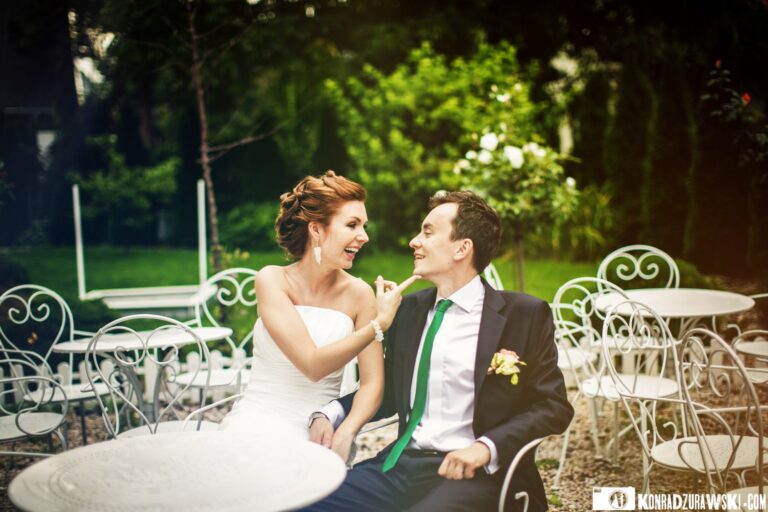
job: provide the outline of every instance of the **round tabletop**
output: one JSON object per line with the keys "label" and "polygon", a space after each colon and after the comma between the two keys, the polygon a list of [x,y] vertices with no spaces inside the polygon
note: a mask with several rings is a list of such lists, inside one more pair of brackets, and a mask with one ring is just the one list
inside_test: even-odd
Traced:
{"label": "round tabletop", "polygon": [[325,497],[341,484],[346,474],[346,467],[337,455],[324,447],[310,442],[241,435],[216,431],[172,433],[109,441],[71,450],[43,460],[22,471],[11,483],[8,490],[9,499],[24,511],[49,511],[53,512],[118,510],[126,512],[139,511],[248,511],[265,512],[300,508]]}
{"label": "round tabletop", "polygon": [[[106,333],[99,339],[95,351],[98,353],[113,352],[118,349],[127,350],[135,350],[161,348],[172,346],[181,346],[195,342],[195,338],[182,328],[172,328],[167,330]],[[189,329],[204,342],[217,340],[225,338],[233,333],[232,329],[223,327],[190,327]],[[61,353],[87,353],[89,343],[94,338],[83,338],[54,345],[53,351]]]}
{"label": "round tabletop", "polygon": [[[624,290],[628,298],[646,305],[664,318],[694,318],[725,315],[745,311],[754,307],[754,300],[748,296],[726,291],[703,289],[673,288],[646,289]],[[596,307],[603,311],[625,300],[620,294],[611,292],[597,297],[595,301]],[[631,308],[627,304],[617,308],[620,314],[630,313]]]}

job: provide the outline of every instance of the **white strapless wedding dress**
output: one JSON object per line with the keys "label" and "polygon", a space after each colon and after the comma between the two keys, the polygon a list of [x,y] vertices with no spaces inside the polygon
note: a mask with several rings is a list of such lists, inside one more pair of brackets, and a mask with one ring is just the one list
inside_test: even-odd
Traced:
{"label": "white strapless wedding dress", "polygon": [[[310,415],[332,400],[338,398],[342,381],[343,367],[317,382],[312,382],[293,365],[278,347],[259,318],[255,324],[253,340],[254,348],[249,382],[243,396],[221,422],[220,431],[257,434],[304,439],[308,439],[308,424]],[[354,321],[341,311],[320,307],[297,305],[296,308],[317,347],[326,345],[349,335],[354,331]]]}

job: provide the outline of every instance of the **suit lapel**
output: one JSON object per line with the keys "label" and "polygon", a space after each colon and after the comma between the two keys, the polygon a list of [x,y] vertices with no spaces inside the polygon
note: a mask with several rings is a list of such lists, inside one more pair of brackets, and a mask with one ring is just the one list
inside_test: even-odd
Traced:
{"label": "suit lapel", "polygon": [[428,313],[435,302],[436,296],[436,288],[434,288],[420,297],[419,298],[416,307],[412,310],[412,314],[409,320],[404,342],[405,346],[402,371],[402,387],[403,393],[401,397],[403,411],[410,412],[410,398],[412,381],[416,358],[420,344],[422,334],[424,330]]}
{"label": "suit lapel", "polygon": [[477,404],[478,395],[484,381],[493,356],[499,345],[503,331],[508,319],[502,312],[506,304],[500,293],[483,281],[485,288],[485,296],[478,336],[476,353],[474,379],[475,383],[475,404]]}

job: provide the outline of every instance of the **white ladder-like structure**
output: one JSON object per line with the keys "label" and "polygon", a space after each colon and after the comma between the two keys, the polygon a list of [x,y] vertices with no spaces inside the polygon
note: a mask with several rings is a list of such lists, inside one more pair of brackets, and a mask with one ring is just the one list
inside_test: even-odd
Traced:
{"label": "white ladder-like structure", "polygon": [[191,316],[195,305],[205,302],[216,292],[216,287],[204,287],[207,280],[207,250],[205,200],[205,185],[202,179],[197,181],[198,236],[198,252],[199,284],[173,286],[94,290],[86,291],[86,285],[79,188],[77,184],[72,186],[78,289],[79,300],[102,300],[111,308],[131,313],[165,311],[166,313],[177,312]]}

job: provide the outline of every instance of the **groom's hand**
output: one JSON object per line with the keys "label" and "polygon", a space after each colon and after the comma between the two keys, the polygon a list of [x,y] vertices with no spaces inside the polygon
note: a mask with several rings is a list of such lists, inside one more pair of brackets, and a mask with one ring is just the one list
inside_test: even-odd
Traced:
{"label": "groom's hand", "polygon": [[354,442],[356,433],[345,429],[343,423],[336,431],[333,436],[331,448],[335,453],[337,453],[344,462],[348,461],[350,455],[352,443]]}
{"label": "groom's hand", "polygon": [[326,416],[319,414],[312,421],[309,430],[309,437],[310,441],[321,445],[327,448],[331,448],[334,431],[333,426]]}
{"label": "groom's hand", "polygon": [[490,462],[491,457],[491,453],[488,447],[482,443],[478,441],[465,448],[451,452],[447,454],[438,470],[438,474],[446,479],[453,480],[469,479],[473,478],[477,468],[482,468]]}

